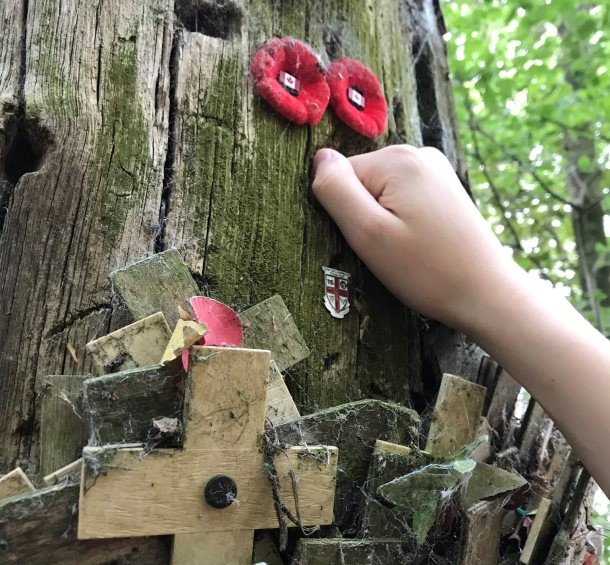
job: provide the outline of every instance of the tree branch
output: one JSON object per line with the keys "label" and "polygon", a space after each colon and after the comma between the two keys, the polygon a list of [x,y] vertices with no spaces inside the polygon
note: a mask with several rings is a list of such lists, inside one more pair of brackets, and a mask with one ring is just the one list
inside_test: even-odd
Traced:
{"label": "tree branch", "polygon": [[554,282],[549,275],[544,272],[544,267],[538,258],[526,252],[522,244],[517,231],[513,224],[508,217],[508,211],[504,205],[499,190],[489,172],[486,164],[481,152],[476,132],[478,131],[474,123],[474,116],[469,100],[466,100],[466,106],[469,117],[469,124],[473,140],[474,156],[481,166],[482,173],[488,184],[493,197],[493,199],[501,213],[504,224],[510,233],[514,240],[514,247],[525,257],[534,264],[539,271],[542,277],[554,284]]}

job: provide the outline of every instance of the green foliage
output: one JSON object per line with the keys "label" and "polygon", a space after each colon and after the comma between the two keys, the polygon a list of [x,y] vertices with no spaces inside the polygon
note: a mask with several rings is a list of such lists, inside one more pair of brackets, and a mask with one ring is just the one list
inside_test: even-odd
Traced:
{"label": "green foliage", "polygon": [[605,559],[602,563],[610,564],[610,503],[607,507],[606,512],[599,512],[597,509],[592,511],[592,519],[593,523],[602,534],[604,542],[604,555]]}
{"label": "green foliage", "polygon": [[[586,315],[596,311],[594,321],[610,330],[610,311],[593,302],[605,300],[608,289],[598,285],[601,295],[583,292],[582,264],[584,251],[574,234],[574,211],[581,202],[569,190],[568,175],[575,172],[590,181],[591,189],[597,191],[586,204],[601,202],[603,211],[610,208],[610,125],[606,118],[610,112],[610,6],[573,0],[519,0],[445,0],[443,9],[447,23],[449,58],[455,85],[458,118],[469,165],[472,187],[481,209],[504,244],[511,249],[516,261],[527,270],[534,270],[563,290]],[[610,248],[601,228],[602,237],[590,244],[602,246],[590,267],[592,271],[610,263]],[[588,140],[589,145],[571,152],[567,149],[576,141]],[[610,229],[610,217],[601,215],[597,222],[605,221],[606,235]]]}

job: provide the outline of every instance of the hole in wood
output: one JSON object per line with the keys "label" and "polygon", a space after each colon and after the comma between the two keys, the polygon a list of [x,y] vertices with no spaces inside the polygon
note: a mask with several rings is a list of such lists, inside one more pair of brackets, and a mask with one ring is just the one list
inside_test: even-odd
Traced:
{"label": "hole in wood", "polygon": [[224,39],[229,39],[239,30],[241,19],[241,10],[234,0],[177,0],[175,6],[175,12],[181,24],[189,31],[203,34],[212,37]]}
{"label": "hole in wood", "polygon": [[24,174],[35,172],[41,167],[45,155],[51,144],[51,135],[47,129],[39,125],[37,121],[31,119],[12,116],[7,122],[5,128],[5,146],[0,148],[0,176],[4,179],[15,186]]}

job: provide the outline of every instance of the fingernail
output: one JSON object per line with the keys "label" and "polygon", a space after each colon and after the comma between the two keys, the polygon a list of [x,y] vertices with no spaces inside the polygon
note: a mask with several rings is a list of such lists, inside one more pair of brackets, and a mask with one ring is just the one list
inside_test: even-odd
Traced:
{"label": "fingernail", "polygon": [[313,162],[313,168],[314,174],[318,167],[323,161],[332,160],[336,160],[340,154],[332,149],[327,148],[323,148],[318,151],[314,157]]}

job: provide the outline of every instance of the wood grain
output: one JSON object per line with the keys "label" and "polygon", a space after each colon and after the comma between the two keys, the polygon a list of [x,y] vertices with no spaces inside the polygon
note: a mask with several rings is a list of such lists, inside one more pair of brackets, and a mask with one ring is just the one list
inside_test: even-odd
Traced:
{"label": "wood grain", "polygon": [[288,390],[283,377],[276,364],[275,361],[271,360],[271,368],[267,383],[266,404],[266,412],[265,419],[273,426],[277,426],[300,419],[300,414],[293,399]]}
{"label": "wood grain", "polygon": [[[421,349],[415,320],[358,261],[330,219],[311,198],[309,168],[315,149],[328,145],[351,155],[390,143],[421,143],[423,122],[419,114],[417,78],[425,77],[421,108],[435,118],[435,135],[458,169],[462,170],[454,132],[440,17],[436,19],[432,2],[349,2],[306,0],[295,5],[274,0],[217,3],[227,29],[196,28],[181,11],[190,2],[111,0],[103,3],[6,0],[0,8],[0,153],[4,155],[10,140],[8,120],[22,115],[47,151],[37,170],[8,185],[0,165],[0,281],[0,429],[6,430],[0,441],[0,469],[9,470],[20,460],[37,470],[38,426],[34,392],[45,374],[76,374],[90,372],[92,362],[83,345],[117,327],[116,295],[107,281],[107,274],[157,251],[178,248],[187,261],[201,291],[240,310],[281,293],[312,354],[290,377],[297,404],[309,411],[372,395],[409,404],[410,387],[421,388]],[[389,99],[389,133],[375,142],[360,138],[328,112],[317,128],[298,127],[278,117],[255,92],[247,68],[253,50],[264,38],[291,34],[311,44],[325,62],[344,56],[360,59],[377,74]],[[324,309],[322,266],[339,267],[352,273],[352,312],[343,322],[332,319]],[[424,72],[416,73],[412,49],[433,44],[426,52]],[[78,362],[68,353],[68,343],[76,349]]]}
{"label": "wood grain", "polygon": [[106,540],[77,540],[76,535],[76,517],[74,510],[78,505],[79,485],[69,484],[42,489],[25,496],[15,497],[0,504],[0,539],[4,542],[0,546],[0,563],[5,564],[49,565],[49,563],[67,565],[106,565],[112,563],[122,563],[132,565],[163,565],[168,563],[167,540],[161,537],[129,538]]}
{"label": "wood grain", "polygon": [[185,404],[184,424],[185,430],[184,449],[213,450],[226,447],[237,449],[254,449],[258,436],[264,429],[266,382],[270,365],[270,352],[256,350],[194,346],[191,351],[189,374],[189,392]]}
{"label": "wood grain", "polygon": [[40,474],[47,475],[63,467],[78,458],[82,449],[87,441],[87,435],[81,412],[81,404],[84,382],[87,376],[59,375],[45,377],[43,383],[41,409]]}
{"label": "wood grain", "polygon": [[253,530],[238,530],[237,531],[184,534],[175,535],[172,547],[172,565],[251,565],[253,549]]}
{"label": "wood grain", "polygon": [[281,372],[310,356],[310,352],[289,311],[281,296],[275,295],[239,314],[243,326],[244,332],[243,346],[258,349],[269,349],[272,353],[272,357]]}
{"label": "wood grain", "polygon": [[88,352],[92,355],[98,369],[97,374],[104,375],[134,368],[143,367],[159,364],[164,351],[171,336],[171,330],[162,312],[158,312],[88,343],[86,347]]}
{"label": "wood grain", "polygon": [[[107,273],[152,252],[157,231],[167,145],[169,61],[173,33],[172,0],[152,0],[143,4],[137,0],[111,0],[102,6],[77,0],[24,2],[11,0],[2,3],[1,12],[12,16],[0,20],[0,44],[11,48],[23,37],[23,48],[0,55],[0,99],[11,98],[10,88],[18,79],[20,94],[12,112],[3,105],[2,114],[5,120],[22,115],[34,133],[33,142],[46,150],[37,171],[23,176],[8,191],[0,228],[0,394],[0,469],[9,467],[18,458],[37,470],[38,438],[34,396],[46,374],[87,374],[92,360],[84,354],[84,343],[109,331],[113,310]],[[0,145],[5,146],[6,122],[1,123]],[[76,348],[78,362],[69,354],[67,343]]]}
{"label": "wood grain", "polygon": [[[155,450],[144,456],[141,449],[119,449],[115,448],[85,448],[83,453],[84,461],[79,508],[79,525],[78,534],[80,539],[198,532],[207,531],[229,531],[237,529],[260,529],[277,527],[277,518],[273,504],[270,485],[260,451],[235,449],[219,450]],[[291,512],[295,511],[290,469],[297,475],[300,515],[305,525],[332,523],[337,448],[313,447],[295,447],[276,457],[275,462],[280,482],[282,499]],[[218,474],[228,475],[237,482],[237,502],[222,510],[214,509],[204,501],[203,490],[209,479]]]}
{"label": "wood grain", "polygon": [[465,513],[464,524],[462,528],[461,554],[459,561],[460,565],[497,565],[499,560],[500,539],[502,532],[502,520],[505,514],[503,510],[504,501],[495,499],[487,501],[480,501],[470,507]]}
{"label": "wood grain", "polygon": [[181,254],[175,249],[171,249],[110,273],[110,280],[134,319],[138,320],[160,311],[163,313],[170,327],[174,327],[179,318],[178,306],[190,311],[190,306],[188,301],[191,297],[199,294],[199,290],[188,269],[184,263]]}

